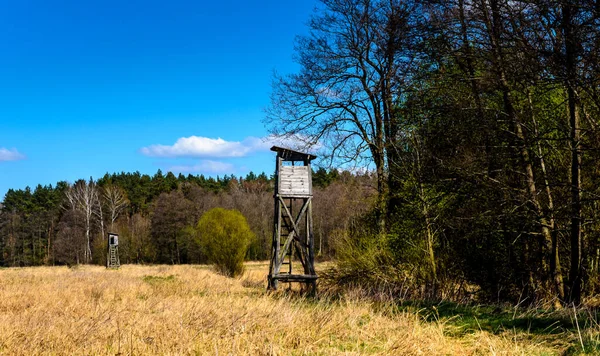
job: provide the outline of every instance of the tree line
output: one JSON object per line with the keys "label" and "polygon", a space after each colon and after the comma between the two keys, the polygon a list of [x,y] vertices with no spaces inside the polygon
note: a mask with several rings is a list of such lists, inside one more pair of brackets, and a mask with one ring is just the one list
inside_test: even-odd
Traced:
{"label": "tree line", "polygon": [[[323,146],[332,162],[345,163],[360,160],[375,168],[377,193],[372,222],[374,231],[354,234],[372,236],[359,243],[351,239],[348,244],[357,248],[344,254],[348,258],[338,271],[340,280],[353,282],[365,276],[364,269],[390,283],[401,282],[406,270],[434,297],[443,297],[456,285],[471,284],[490,299],[579,304],[584,297],[598,293],[600,286],[599,186],[600,118],[600,5],[599,1],[478,0],[422,1],[417,0],[322,0],[308,24],[309,34],[296,39],[295,57],[300,67],[298,73],[275,75],[271,103],[265,121],[274,134],[302,136],[307,144]],[[370,264],[364,262],[365,250],[380,258]]]}
{"label": "tree line", "polygon": [[[119,233],[119,254],[122,263],[205,263],[207,259],[194,228],[204,212],[216,207],[237,210],[243,214],[256,238],[250,246],[247,259],[267,261],[272,239],[274,179],[263,173],[257,175],[251,172],[244,177],[227,176],[214,178],[205,176],[164,174],[160,170],[152,176],[138,173],[107,174],[99,179],[79,180],[74,183],[60,182],[53,185],[7,191],[1,206],[0,215],[0,266],[26,266],[87,263],[106,264],[107,232]],[[365,210],[364,203],[373,195],[372,178],[369,174],[362,175],[321,168],[314,172],[315,200],[315,231],[318,255],[322,258],[330,258],[334,251],[332,238]]]}

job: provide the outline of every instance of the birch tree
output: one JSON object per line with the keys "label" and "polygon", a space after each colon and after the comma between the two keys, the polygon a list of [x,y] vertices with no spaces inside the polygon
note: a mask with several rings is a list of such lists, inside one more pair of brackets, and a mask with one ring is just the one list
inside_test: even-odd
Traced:
{"label": "birch tree", "polygon": [[91,239],[91,233],[93,221],[93,217],[96,213],[99,206],[98,188],[91,177],[88,183],[84,180],[79,180],[66,191],[66,197],[70,207],[74,210],[78,210],[83,214],[85,221],[85,235],[84,262],[88,263],[92,260]]}
{"label": "birch tree", "polygon": [[111,184],[104,187],[103,190],[103,198],[107,208],[110,221],[110,231],[113,231],[114,227],[114,224],[116,220],[122,212],[129,204],[125,191],[121,187],[117,186]]}

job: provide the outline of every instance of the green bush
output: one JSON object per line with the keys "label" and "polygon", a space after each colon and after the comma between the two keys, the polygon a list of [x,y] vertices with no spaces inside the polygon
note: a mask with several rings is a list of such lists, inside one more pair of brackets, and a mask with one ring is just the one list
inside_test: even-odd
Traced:
{"label": "green bush", "polygon": [[214,264],[219,271],[228,276],[234,277],[240,275],[244,269],[243,263],[249,247],[255,236],[249,227],[245,217],[238,210],[229,210],[221,208],[214,208],[202,215],[197,225],[197,229],[201,246],[209,261]]}
{"label": "green bush", "polygon": [[387,237],[374,233],[353,231],[349,233],[347,232],[336,237],[333,243],[336,249],[336,264],[330,269],[322,273],[324,279],[335,289],[340,287],[359,288],[366,292],[374,294],[384,291],[390,291],[400,284],[398,282],[403,280],[404,275],[397,269],[387,246]]}

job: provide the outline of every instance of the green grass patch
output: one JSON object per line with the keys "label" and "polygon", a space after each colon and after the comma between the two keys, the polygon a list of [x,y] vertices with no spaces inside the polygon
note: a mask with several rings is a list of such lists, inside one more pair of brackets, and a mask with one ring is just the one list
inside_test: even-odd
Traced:
{"label": "green grass patch", "polygon": [[575,343],[566,350],[563,355],[600,355],[600,340],[598,335],[594,338],[590,337],[583,338],[583,346],[579,343]]}
{"label": "green grass patch", "polygon": [[494,305],[469,305],[446,302],[437,303],[415,302],[405,302],[397,305],[397,312],[404,312],[417,313],[425,322],[439,322],[445,325],[445,335],[458,338],[481,331],[499,335],[507,332],[520,338],[534,339],[547,344],[553,345],[564,355],[600,355],[600,333],[597,332],[599,323],[597,313],[581,310],[577,311],[577,323],[572,310],[566,309],[556,311],[531,308],[502,307]]}
{"label": "green grass patch", "polygon": [[522,310],[511,308],[503,308],[491,305],[465,305],[448,302],[436,303],[409,302],[399,305],[399,309],[418,313],[427,322],[440,321],[450,326],[454,326],[458,336],[479,331],[486,331],[497,335],[507,330],[511,330],[539,335],[545,335],[560,334],[566,332],[576,332],[576,326],[566,314],[534,309]]}
{"label": "green grass patch", "polygon": [[142,278],[144,282],[154,285],[165,283],[174,282],[176,281],[176,277],[175,275],[161,276],[157,276],[147,275]]}

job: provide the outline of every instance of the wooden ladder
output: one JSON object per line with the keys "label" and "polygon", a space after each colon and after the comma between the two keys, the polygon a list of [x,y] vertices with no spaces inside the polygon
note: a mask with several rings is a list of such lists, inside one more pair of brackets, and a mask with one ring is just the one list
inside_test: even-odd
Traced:
{"label": "wooden ladder", "polygon": [[[283,249],[285,242],[285,237],[287,237],[291,231],[290,225],[291,223],[289,217],[284,215],[282,218],[281,232],[280,237],[280,249]],[[286,256],[286,260],[283,261],[281,265],[282,269],[286,266],[289,267],[287,271],[280,270],[280,275],[291,275],[292,273],[293,245],[288,248]]]}
{"label": "wooden ladder", "polygon": [[107,268],[119,268],[120,266],[120,262],[118,254],[118,246],[110,246],[109,248],[109,252],[107,258]]}

